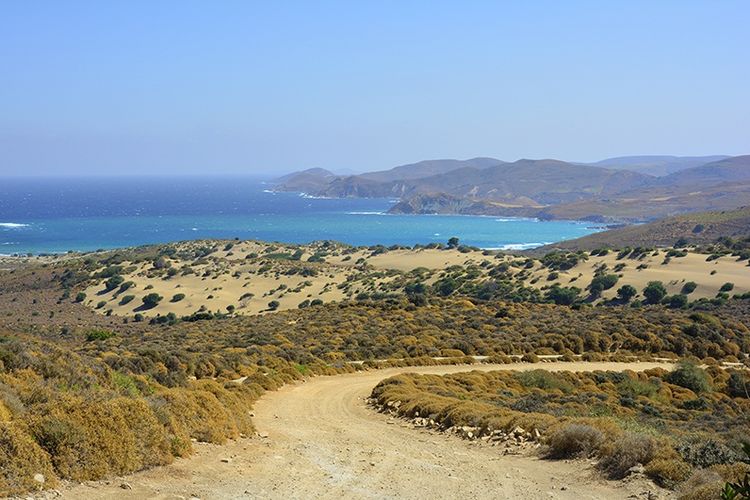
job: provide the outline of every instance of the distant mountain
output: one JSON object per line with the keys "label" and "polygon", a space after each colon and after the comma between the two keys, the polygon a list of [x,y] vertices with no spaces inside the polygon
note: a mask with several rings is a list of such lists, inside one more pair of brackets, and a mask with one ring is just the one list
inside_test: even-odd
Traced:
{"label": "distant mountain", "polygon": [[435,194],[419,194],[406,199],[392,206],[388,213],[395,214],[443,214],[507,216],[526,217],[534,217],[539,209],[533,207],[515,206],[484,200],[473,200],[468,198],[453,196],[443,193]]}
{"label": "distant mountain", "polygon": [[334,197],[396,197],[407,199],[417,195],[436,194],[441,193],[457,197],[503,203],[515,207],[541,207],[552,204],[569,203],[615,193],[648,184],[654,178],[633,172],[607,169],[552,160],[521,160],[511,163],[500,162],[489,167],[483,162],[483,168],[464,166],[441,174],[418,178],[381,182],[362,175],[335,179],[318,194]]}
{"label": "distant mountain", "polygon": [[750,155],[744,155],[724,159],[688,169],[673,173],[660,179],[655,183],[656,185],[677,187],[686,186],[695,186],[699,187],[729,182],[746,181],[750,181]]}
{"label": "distant mountain", "polygon": [[339,176],[323,168],[312,168],[292,173],[281,177],[273,181],[277,189],[285,191],[297,191],[309,193],[317,192],[329,185],[335,179]]}
{"label": "distant mountain", "polygon": [[750,206],[733,210],[693,213],[665,218],[647,224],[628,226],[590,235],[577,239],[560,242],[537,249],[537,253],[546,253],[554,249],[577,250],[591,250],[604,247],[610,248],[637,247],[672,246],[680,239],[693,243],[708,243],[716,241],[720,237],[750,237]]}
{"label": "distant mountain", "polygon": [[445,159],[420,161],[416,163],[399,166],[388,170],[360,174],[358,177],[369,180],[381,182],[388,182],[402,180],[412,180],[442,174],[462,168],[469,167],[478,169],[482,169],[502,164],[506,162],[492,158],[485,158],[480,157],[466,160]]}
{"label": "distant mountain", "polygon": [[[338,176],[324,169],[311,169],[286,176],[277,181],[277,190],[302,191],[327,197],[382,197],[399,198],[400,203],[392,208],[393,213],[446,213],[535,216],[545,219],[570,219],[600,221],[642,222],[688,212],[733,209],[747,204],[750,199],[750,155],[733,157],[712,156],[701,157],[644,156],[613,158],[592,165],[566,162],[552,159],[506,162],[491,158],[476,158],[468,160],[429,160],[382,171],[350,176]],[[657,177],[637,171],[646,170],[657,173],[672,172]]]}
{"label": "distant mountain", "polygon": [[683,157],[678,156],[658,155],[644,155],[642,156],[627,156],[610,158],[589,164],[595,166],[627,170],[655,176],[664,176],[672,173],[728,158],[730,156],[720,155],[691,157],[687,156]]}

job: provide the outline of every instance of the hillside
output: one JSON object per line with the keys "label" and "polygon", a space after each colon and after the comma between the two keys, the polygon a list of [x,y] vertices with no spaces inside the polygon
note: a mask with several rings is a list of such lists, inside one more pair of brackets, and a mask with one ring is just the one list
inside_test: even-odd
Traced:
{"label": "hillside", "polygon": [[686,169],[729,158],[729,156],[721,155],[708,156],[688,157],[664,155],[641,155],[639,156],[627,156],[610,158],[593,163],[590,165],[601,167],[635,171],[644,174],[656,176],[663,176]]}
{"label": "hillside", "polygon": [[688,212],[731,210],[741,206],[745,206],[750,198],[750,154],[730,158],[674,173],[664,177],[654,179],[644,186],[622,192],[614,196],[548,207],[540,212],[539,217],[553,219],[587,219],[592,220],[647,221]]}
{"label": "hillside", "polygon": [[695,187],[700,187],[731,182],[745,182],[750,181],[750,155],[744,155],[724,159],[674,173],[664,177],[654,182],[655,185],[676,188],[688,186]]}
{"label": "hillside", "polygon": [[498,159],[478,157],[466,160],[445,159],[420,161],[416,163],[399,166],[388,170],[364,173],[356,176],[363,179],[381,182],[389,182],[401,180],[412,180],[442,174],[462,168],[468,167],[478,169],[482,169],[506,163]]}
{"label": "hillside", "polygon": [[388,182],[379,182],[359,176],[335,179],[318,194],[334,197],[358,196],[363,197],[375,197],[396,196],[407,199],[417,195],[432,195],[440,193],[473,201],[488,201],[523,207],[540,207],[553,204],[568,203],[616,193],[648,184],[653,178],[638,173],[580,165],[554,160],[521,160],[511,163],[503,163],[485,168],[463,167],[445,173],[417,179]]}
{"label": "hillside", "polygon": [[722,237],[738,238],[750,236],[750,206],[734,210],[694,213],[666,218],[642,225],[633,225],[593,234],[580,238],[556,243],[535,250],[537,254],[556,249],[579,250],[591,250],[604,247],[617,248],[640,246],[645,247],[670,246],[681,239],[693,244],[711,243]]}

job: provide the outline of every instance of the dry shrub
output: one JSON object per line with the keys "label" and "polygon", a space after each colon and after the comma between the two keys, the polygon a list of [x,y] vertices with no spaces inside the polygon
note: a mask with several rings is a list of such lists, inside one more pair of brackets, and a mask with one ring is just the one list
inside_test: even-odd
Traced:
{"label": "dry shrub", "polygon": [[601,431],[589,425],[581,424],[568,424],[553,432],[546,440],[548,457],[558,459],[585,456],[590,456],[597,450],[604,440],[605,436]]}
{"label": "dry shrub", "polygon": [[186,456],[193,450],[189,439],[194,438],[200,441],[222,444],[229,438],[237,437],[240,433],[235,420],[228,410],[213,393],[205,390],[193,390],[182,388],[171,388],[163,391],[149,398],[150,404],[160,422],[167,430],[173,454],[177,456]]}
{"label": "dry shrub", "polygon": [[[48,455],[21,426],[12,422],[1,422],[0,427],[0,496],[9,496],[24,493],[31,490],[54,486],[57,481]],[[42,474],[45,480],[43,484],[34,479],[35,474]]]}
{"label": "dry shrub", "polygon": [[241,384],[237,384],[230,382],[223,386],[215,381],[207,380],[201,380],[191,384],[191,389],[206,391],[214,395],[219,402],[227,411],[233,423],[227,431],[227,437],[237,437],[237,433],[244,434],[249,434],[254,431],[254,427],[248,411],[251,403],[254,399],[254,391],[248,386]]}
{"label": "dry shrub", "polygon": [[678,488],[677,492],[679,500],[714,500],[720,498],[721,492],[724,482],[719,474],[708,469],[698,469]]}
{"label": "dry shrub", "polygon": [[739,482],[750,470],[750,464],[740,462],[732,464],[715,465],[705,469],[696,469],[690,477],[685,482],[680,485],[677,492],[679,500],[713,500],[721,498],[721,492],[726,482]]}
{"label": "dry shrub", "polygon": [[30,427],[37,441],[50,455],[54,466],[60,476],[80,481],[100,478],[109,475],[130,473],[148,466],[166,463],[170,461],[166,446],[166,440],[163,429],[145,404],[125,398],[117,398],[105,401],[88,401],[68,396],[48,404],[31,419]]}
{"label": "dry shrub", "polygon": [[689,477],[692,471],[692,466],[683,460],[676,458],[655,458],[648,463],[645,470],[646,474],[658,484],[665,487],[670,488],[683,481]]}
{"label": "dry shrub", "polygon": [[173,460],[165,430],[144,400],[140,399],[119,398],[112,401],[112,405],[119,409],[128,424],[129,430],[134,436],[135,451],[138,458],[137,469],[142,469],[169,463]]}
{"label": "dry shrub", "polygon": [[609,476],[614,479],[619,479],[625,477],[629,469],[638,464],[646,465],[653,459],[657,452],[657,442],[652,438],[645,435],[630,433],[626,433],[616,439],[605,443],[601,446],[599,451],[600,457],[599,467],[606,471]]}
{"label": "dry shrub", "polygon": [[11,420],[12,415],[9,409],[7,408],[2,399],[0,399],[0,422],[6,422]]}

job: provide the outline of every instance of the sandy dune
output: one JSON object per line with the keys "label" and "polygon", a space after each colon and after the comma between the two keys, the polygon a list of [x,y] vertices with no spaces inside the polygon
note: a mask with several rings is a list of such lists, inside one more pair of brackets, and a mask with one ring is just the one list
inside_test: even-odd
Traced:
{"label": "sandy dune", "polygon": [[[511,367],[503,365],[398,368],[331,377],[319,377],[264,395],[255,407],[255,421],[261,438],[237,440],[225,446],[198,445],[196,455],[173,464],[119,479],[73,486],[62,491],[63,498],[78,499],[83,498],[102,499],[141,498],[171,499],[197,497],[204,499],[251,498],[534,498],[587,499],[647,498],[648,491],[656,495],[648,498],[670,498],[669,494],[644,481],[614,482],[602,480],[587,462],[545,461],[525,456],[501,456],[496,449],[423,430],[417,430],[366,407],[365,399],[379,380],[402,372],[445,373],[473,370],[526,370],[542,367],[536,364],[518,364]],[[547,363],[542,368],[552,370],[642,370],[662,365],[658,363]]]}

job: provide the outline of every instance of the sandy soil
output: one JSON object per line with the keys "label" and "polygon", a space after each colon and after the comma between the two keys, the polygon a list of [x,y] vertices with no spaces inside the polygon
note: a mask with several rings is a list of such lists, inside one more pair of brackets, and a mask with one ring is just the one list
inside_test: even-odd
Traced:
{"label": "sandy soil", "polygon": [[488,260],[499,263],[494,257],[486,257],[480,252],[474,252],[463,253],[453,250],[422,249],[420,250],[394,250],[368,258],[368,263],[379,269],[395,269],[403,271],[410,271],[419,267],[430,269],[444,269],[453,265],[459,265],[464,266],[474,264],[478,264],[484,260]]}
{"label": "sandy soil", "polygon": [[[99,499],[142,498],[169,499],[197,497],[204,499],[253,498],[552,498],[566,499],[671,498],[670,494],[642,479],[620,482],[605,481],[599,477],[587,461],[544,461],[532,456],[502,456],[496,449],[429,431],[413,429],[406,423],[379,413],[366,406],[365,399],[379,380],[403,372],[446,373],[470,370],[527,369],[540,368],[539,364],[518,364],[511,367],[502,365],[398,368],[330,377],[319,377],[264,395],[253,410],[260,438],[238,440],[223,446],[198,444],[194,457],[178,460],[174,464],[114,480],[76,485],[62,490],[62,497],[77,500],[81,498]],[[663,365],[658,363],[549,363],[542,366],[550,370],[640,370]]]}
{"label": "sandy soil", "polygon": [[[660,250],[657,256],[650,256],[642,260],[627,259],[617,260],[615,251],[603,257],[592,256],[586,261],[567,271],[561,271],[559,280],[546,281],[549,269],[540,269],[539,264],[526,284],[539,288],[557,283],[563,286],[576,286],[583,289],[591,282],[596,268],[602,264],[607,264],[610,274],[618,263],[626,264],[625,268],[616,274],[622,275],[615,287],[601,294],[605,298],[615,298],[617,288],[627,284],[634,286],[639,292],[651,281],[662,281],[670,295],[678,293],[686,282],[693,281],[699,285],[689,296],[691,300],[705,297],[714,298],[722,285],[728,282],[734,283],[734,288],[729,295],[740,294],[750,291],[750,268],[747,261],[737,261],[736,257],[726,256],[707,263],[705,254],[689,253],[685,257],[673,258],[666,264],[662,264],[666,252]],[[647,264],[647,269],[636,269],[641,264]],[[530,283],[535,276],[540,279],[534,284]],[[573,277],[577,277],[576,281],[570,282]]]}
{"label": "sandy soil", "polygon": [[[87,297],[84,303],[95,309],[101,301],[99,312],[130,316],[138,312],[146,316],[174,313],[178,316],[190,315],[202,308],[212,312],[226,313],[229,306],[238,314],[256,314],[268,312],[270,301],[278,302],[278,310],[295,309],[305,300],[339,301],[375,291],[392,279],[390,275],[422,268],[429,269],[423,282],[428,285],[435,282],[443,270],[451,266],[479,266],[484,260],[496,265],[505,260],[522,262],[524,258],[486,256],[480,251],[460,252],[456,250],[423,249],[411,250],[394,250],[374,255],[369,250],[336,248],[327,253],[324,263],[306,263],[314,251],[312,247],[297,247],[258,242],[239,242],[229,251],[216,250],[209,258],[192,261],[169,259],[170,266],[181,271],[174,276],[153,272],[152,263],[142,263],[122,276],[135,285],[124,292],[103,290],[103,280],[88,287],[85,291]],[[547,280],[550,270],[537,261],[527,273],[524,285],[542,288],[557,284],[585,289],[591,282],[598,266],[605,265],[611,274],[618,264],[625,264],[616,286],[601,295],[605,300],[615,297],[617,289],[626,284],[634,286],[639,292],[651,281],[662,281],[670,294],[678,294],[686,281],[695,281],[699,286],[690,296],[690,300],[715,296],[725,282],[735,283],[731,294],[750,292],[750,268],[745,261],[737,261],[736,257],[726,256],[707,263],[705,254],[690,253],[684,257],[674,257],[664,265],[665,250],[660,251],[641,260],[627,259],[617,260],[615,251],[603,256],[592,256],[568,271],[560,271],[557,280]],[[298,249],[304,250],[302,258],[294,263],[264,259],[245,259],[250,254],[266,255],[270,247],[275,252],[292,253]],[[164,297],[157,307],[142,311],[142,297],[153,291]],[[314,268],[315,275],[288,274],[289,266]],[[358,262],[368,264],[368,271],[355,268]],[[177,293],[186,295],[182,300],[172,300]],[[133,295],[131,302],[123,303],[122,298]],[[185,247],[198,244],[189,242],[178,244]],[[189,267],[194,273],[186,274],[181,272]],[[516,266],[515,273],[521,271],[523,266]],[[642,264],[646,264],[646,269],[637,269]]]}

